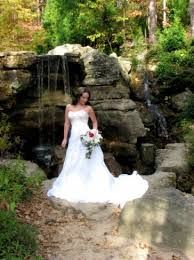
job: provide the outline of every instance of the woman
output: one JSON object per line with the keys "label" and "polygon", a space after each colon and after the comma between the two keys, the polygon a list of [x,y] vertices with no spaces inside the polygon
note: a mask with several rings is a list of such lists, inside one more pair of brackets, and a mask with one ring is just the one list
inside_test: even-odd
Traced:
{"label": "woman", "polygon": [[78,93],[74,102],[66,106],[65,114],[64,133],[64,138],[61,144],[64,148],[67,143],[67,137],[71,125],[71,132],[66,153],[66,155],[62,170],[58,177],[55,181],[52,188],[48,191],[47,195],[67,200],[71,202],[97,202],[102,203],[107,202],[115,204],[121,207],[125,204],[125,202],[142,196],[148,190],[148,182],[135,172],[131,175],[123,174],[118,177],[114,177],[109,171],[104,162],[103,153],[100,146],[95,147],[93,151],[90,159],[85,158],[86,148],[81,142],[80,135],[84,134],[89,130],[88,121],[90,117],[92,122],[93,128],[97,130],[98,126],[94,111],[89,104],[90,92],[87,88],[78,88],[79,93]]}

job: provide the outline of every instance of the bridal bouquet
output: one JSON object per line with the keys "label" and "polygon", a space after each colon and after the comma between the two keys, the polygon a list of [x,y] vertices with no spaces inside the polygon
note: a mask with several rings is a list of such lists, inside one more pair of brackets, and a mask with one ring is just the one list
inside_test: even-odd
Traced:
{"label": "bridal bouquet", "polygon": [[91,155],[94,148],[100,144],[102,139],[103,139],[102,135],[100,134],[98,130],[94,129],[87,131],[86,134],[81,135],[80,138],[83,145],[86,146],[86,158],[89,159],[91,158]]}

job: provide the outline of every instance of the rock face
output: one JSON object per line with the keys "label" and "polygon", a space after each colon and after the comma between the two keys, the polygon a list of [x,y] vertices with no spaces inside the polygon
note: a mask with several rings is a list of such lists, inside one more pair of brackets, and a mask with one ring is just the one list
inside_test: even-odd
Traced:
{"label": "rock face", "polygon": [[32,79],[32,74],[30,70],[31,67],[35,64],[36,60],[36,56],[34,53],[30,52],[7,52],[5,53],[0,53],[0,70],[1,68],[0,75],[0,101],[8,99],[9,97],[14,95],[22,91],[26,88],[28,88]]}
{"label": "rock face", "polygon": [[107,55],[99,53],[97,50],[93,50],[81,56],[81,60],[83,61],[84,66],[84,70],[86,75],[83,81],[83,85],[90,86],[103,85],[107,85],[112,84],[120,79],[120,71],[119,66],[117,61],[118,60],[113,57],[108,57]]}
{"label": "rock face", "polygon": [[171,250],[179,250],[186,256],[191,258],[188,259],[194,259],[194,198],[190,195],[185,196],[182,192],[172,188],[169,189],[166,189],[149,193],[142,198],[128,203],[125,206],[120,216],[119,233],[121,235],[132,239],[136,239],[155,246],[161,249],[163,248],[167,248]]}
{"label": "rock face", "polygon": [[172,96],[172,105],[173,109],[177,110],[178,111],[183,111],[189,99],[193,94],[188,88],[187,90],[183,92],[176,95]]}
{"label": "rock face", "polygon": [[100,127],[105,137],[111,140],[116,139],[115,138],[122,142],[127,142],[134,145],[137,141],[137,138],[145,135],[146,133],[143,123],[136,109],[136,104],[130,99],[129,80],[126,76],[130,70],[130,66],[129,61],[120,60],[116,57],[108,57],[107,55],[99,53],[98,51],[87,47],[82,47],[78,45],[73,46],[66,44],[65,45],[56,47],[54,50],[49,52],[49,54],[70,54],[75,53],[80,56],[80,63],[82,63],[84,77],[82,81],[82,85],[89,87],[91,91],[91,102],[97,114]]}
{"label": "rock face", "polygon": [[183,191],[187,192],[191,190],[193,183],[193,179],[191,173],[190,175],[190,171],[187,156],[188,158],[188,150],[185,143],[175,143],[173,144],[167,144],[165,148],[166,149],[161,149],[157,150],[156,155],[156,167],[158,171],[169,172],[173,172],[176,174],[177,178],[176,182],[177,184],[177,188]]}
{"label": "rock face", "polygon": [[173,172],[168,172],[156,171],[154,174],[146,176],[143,178],[147,180],[149,184],[149,188],[147,192],[148,193],[152,193],[154,191],[160,191],[161,189],[172,188],[176,188],[176,174]]}
{"label": "rock face", "polygon": [[[18,122],[16,126],[17,132],[25,132],[28,128],[26,136],[30,136],[34,129],[38,132],[41,127],[41,132],[47,129],[46,133],[51,132],[56,132],[56,129],[50,129],[54,126],[62,130],[64,121],[64,111],[66,104],[71,102],[70,95],[64,95],[64,89],[68,79],[64,79],[65,59],[70,69],[69,74],[71,86],[71,91],[78,86],[86,86],[90,88],[91,92],[91,103],[94,107],[98,118],[100,128],[103,132],[104,138],[110,141],[116,140],[120,143],[126,143],[130,145],[135,145],[138,137],[143,137],[146,133],[145,129],[139,114],[136,103],[130,99],[129,74],[131,66],[129,61],[115,57],[110,57],[90,47],[83,47],[78,44],[73,45],[66,44],[49,51],[48,55],[37,56],[30,52],[0,53],[0,65],[2,69],[0,73],[1,89],[0,108],[8,109],[10,116],[14,122]],[[7,98],[9,99],[9,108],[6,102]],[[66,59],[63,58],[65,54]]]}

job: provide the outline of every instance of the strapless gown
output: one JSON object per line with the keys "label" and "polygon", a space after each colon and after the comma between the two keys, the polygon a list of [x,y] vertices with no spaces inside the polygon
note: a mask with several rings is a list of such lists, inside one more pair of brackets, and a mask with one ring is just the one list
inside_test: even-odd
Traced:
{"label": "strapless gown", "polygon": [[86,203],[90,202],[95,203],[112,203],[118,206],[123,207],[126,202],[138,198],[142,197],[148,188],[148,182],[145,180],[135,171],[130,175],[126,174],[122,174],[118,177],[114,177],[110,172],[105,164],[102,150],[100,146],[95,147],[93,151],[90,159],[85,158],[86,148],[81,142],[80,137],[81,134],[85,134],[87,130],[89,130],[88,122],[89,116],[85,110],[80,110],[78,111],[69,111],[68,114],[71,124],[71,132],[66,153],[66,155],[61,172],[53,184],[52,188],[47,193],[48,196],[53,196],[57,198],[68,200],[70,202],[82,202]]}

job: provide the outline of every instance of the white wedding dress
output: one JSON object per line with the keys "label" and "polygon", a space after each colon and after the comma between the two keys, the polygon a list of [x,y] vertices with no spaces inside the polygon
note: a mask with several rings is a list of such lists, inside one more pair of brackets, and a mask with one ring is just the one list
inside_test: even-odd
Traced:
{"label": "white wedding dress", "polygon": [[123,207],[126,202],[141,197],[148,190],[148,184],[136,171],[131,175],[123,174],[118,177],[114,177],[109,171],[104,162],[103,153],[100,146],[95,147],[93,151],[90,159],[85,158],[86,149],[81,142],[80,137],[81,134],[85,134],[87,130],[89,130],[88,122],[89,116],[85,110],[81,110],[77,111],[69,111],[68,114],[71,124],[71,132],[62,171],[54,182],[52,188],[48,191],[47,195],[56,197],[61,199],[65,199],[71,202],[75,202],[112,203]]}

